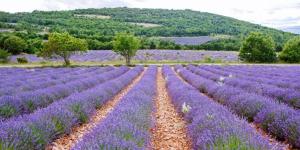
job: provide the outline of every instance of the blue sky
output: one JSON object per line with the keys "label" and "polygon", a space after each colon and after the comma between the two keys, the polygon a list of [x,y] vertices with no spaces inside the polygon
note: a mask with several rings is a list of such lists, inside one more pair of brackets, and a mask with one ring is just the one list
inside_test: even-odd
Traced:
{"label": "blue sky", "polygon": [[278,28],[286,28],[298,26],[300,27],[300,0],[228,0],[0,0],[0,11],[17,12],[29,12],[35,10],[64,10],[80,8],[91,8],[114,7],[125,7],[123,6],[138,8],[155,8],[178,9],[189,9],[219,14],[236,18],[271,27]]}

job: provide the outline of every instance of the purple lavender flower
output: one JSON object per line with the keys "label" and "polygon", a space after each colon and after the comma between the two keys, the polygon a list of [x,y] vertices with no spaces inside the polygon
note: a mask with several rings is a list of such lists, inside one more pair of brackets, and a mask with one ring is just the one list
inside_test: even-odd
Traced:
{"label": "purple lavender flower", "polygon": [[[267,139],[266,139],[260,135],[251,127],[248,124],[245,120],[240,119],[224,107],[214,102],[207,97],[201,94],[198,90],[183,82],[177,77],[170,67],[164,65],[163,69],[164,75],[167,80],[167,85],[168,91],[177,110],[179,113],[181,107],[183,103],[185,103],[192,106],[190,112],[183,114],[188,123],[188,133],[192,140],[194,149],[270,149],[271,147]],[[176,70],[181,74],[185,74],[186,70],[179,66],[175,66]],[[202,81],[198,81],[198,83]]]}
{"label": "purple lavender flower", "polygon": [[[44,149],[46,145],[62,134],[69,133],[71,128],[76,125],[88,120],[88,117],[94,113],[96,108],[102,105],[110,99],[112,98],[111,93],[106,92],[106,88],[112,86],[116,82],[121,84],[114,87],[113,95],[117,94],[124,87],[130,83],[143,69],[143,67],[139,66],[130,70],[122,75],[111,80],[109,80],[92,88],[80,93],[75,93],[68,97],[59,101],[54,102],[47,107],[38,110],[30,114],[25,115],[13,118],[0,123],[0,143],[3,149]],[[108,74],[107,76],[113,76]],[[117,70],[114,71],[118,72]]]}
{"label": "purple lavender flower", "polygon": [[80,149],[144,149],[149,147],[150,141],[150,133],[149,131],[153,124],[151,114],[154,106],[153,101],[156,94],[156,77],[157,67],[151,65],[148,69],[138,84],[130,90],[122,99],[120,102],[108,116],[89,133],[83,137],[83,139],[73,148],[71,148],[75,150]]}
{"label": "purple lavender flower", "polygon": [[[282,103],[278,103],[270,98],[255,94],[239,88],[239,86],[235,87],[225,84],[220,87],[214,79],[214,77],[207,76],[208,74],[198,72],[197,75],[187,70],[181,66],[176,66],[175,68],[184,79],[192,85],[197,88],[201,87],[204,91],[214,98],[215,100],[229,108],[237,114],[250,120],[250,121],[254,120],[261,128],[272,135],[281,140],[286,140],[295,147],[300,148],[298,143],[300,136],[300,132],[299,128],[300,124],[300,120],[298,116],[300,116],[299,111],[296,110]],[[188,66],[189,70],[193,71],[198,67]]]}

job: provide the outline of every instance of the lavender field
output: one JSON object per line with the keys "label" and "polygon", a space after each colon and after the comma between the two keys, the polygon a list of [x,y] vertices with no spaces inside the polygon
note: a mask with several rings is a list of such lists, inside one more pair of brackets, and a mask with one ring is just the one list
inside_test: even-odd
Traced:
{"label": "lavender field", "polygon": [[161,39],[168,41],[171,41],[177,44],[182,45],[200,45],[211,41],[216,40],[215,38],[208,36],[200,36],[196,37],[162,37]]}
{"label": "lavender field", "polygon": [[74,150],[99,149],[128,149],[132,150],[147,149],[199,149],[203,150],[220,149],[275,150],[300,149],[300,66],[285,66],[217,65],[189,65],[185,66],[179,65],[174,66],[164,65],[163,67],[153,66],[137,66],[130,68],[125,66],[115,67],[109,67],[39,68],[0,68],[0,149],[16,149],[20,150],[37,149],[70,149]]}
{"label": "lavender field", "polygon": [[[181,50],[141,50],[137,52],[137,55],[132,59],[141,63],[149,61],[159,61],[164,62],[162,61],[181,62],[200,62],[209,59],[213,61],[226,62],[238,62],[238,52],[220,51],[203,51]],[[109,50],[95,50],[93,51],[89,51],[83,54],[77,54],[71,57],[71,61],[82,62],[106,62],[119,61],[123,61],[123,58],[119,55]],[[17,62],[17,57],[23,57],[27,58],[31,62],[38,62],[47,61],[42,58],[38,57],[34,55],[29,55],[27,54],[25,55],[12,56],[10,60],[12,62]],[[62,59],[52,59],[49,61],[62,61]]]}

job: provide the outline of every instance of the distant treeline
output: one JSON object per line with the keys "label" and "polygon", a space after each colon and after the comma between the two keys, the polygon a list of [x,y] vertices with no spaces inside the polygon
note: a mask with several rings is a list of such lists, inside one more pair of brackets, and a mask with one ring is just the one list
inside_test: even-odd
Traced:
{"label": "distant treeline", "polygon": [[[65,11],[34,11],[31,13],[17,13],[13,14],[0,12],[0,28],[13,29],[18,33],[5,33],[10,35],[14,34],[24,39],[30,47],[30,40],[39,39],[40,41],[47,40],[48,34],[52,32],[67,32],[75,37],[87,40],[90,49],[112,49],[112,42],[114,34],[121,32],[130,32],[142,38],[141,48],[146,49],[197,49],[220,50],[237,50],[240,48],[242,39],[251,32],[255,31],[270,35],[274,40],[276,44],[276,48],[279,52],[282,48],[283,43],[294,36],[293,34],[270,28],[265,27],[247,22],[219,15],[189,10],[176,10],[154,9],[119,8],[105,8],[101,9],[85,9]],[[201,45],[191,46],[181,46],[174,43],[153,38],[154,37],[183,36],[208,36],[211,35],[228,35],[232,38],[226,39],[221,39]],[[26,50],[30,52],[36,51],[34,50]],[[148,22],[150,26],[146,26]],[[3,33],[1,33],[3,38]]]}

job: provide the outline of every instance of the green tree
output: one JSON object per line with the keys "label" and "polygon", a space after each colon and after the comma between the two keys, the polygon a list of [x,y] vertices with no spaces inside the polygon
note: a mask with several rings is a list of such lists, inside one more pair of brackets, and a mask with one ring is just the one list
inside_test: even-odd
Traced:
{"label": "green tree", "polygon": [[242,47],[241,47],[239,56],[242,61],[251,62],[274,62],[276,61],[275,44],[275,43],[271,37],[258,32],[253,32],[249,34],[249,35],[243,42]]}
{"label": "green tree", "polygon": [[37,38],[33,39],[30,39],[27,41],[28,45],[27,49],[25,51],[26,53],[33,54],[38,52],[42,50],[43,46],[42,44],[42,40]]}
{"label": "green tree", "polygon": [[11,54],[6,51],[1,49],[0,50],[0,62],[3,63],[7,62],[10,55]]}
{"label": "green tree", "polygon": [[153,40],[152,42],[151,40],[149,48],[152,49],[156,49],[156,44]]}
{"label": "green tree", "polygon": [[9,36],[5,34],[0,34],[0,48],[4,49],[4,43],[7,38],[9,38]]}
{"label": "green tree", "polygon": [[136,53],[140,45],[140,40],[132,34],[128,33],[118,33],[115,37],[114,41],[113,42],[113,51],[119,54],[124,57],[126,61],[126,65],[130,65],[131,63],[131,58],[136,55]]}
{"label": "green tree", "polygon": [[49,35],[48,42],[44,43],[44,47],[41,52],[40,55],[44,57],[52,57],[53,55],[62,57],[64,59],[65,65],[70,65],[70,59],[71,55],[72,55],[79,52],[85,52],[88,48],[87,42],[84,40],[73,37],[67,33],[52,33]]}
{"label": "green tree", "polygon": [[7,51],[13,54],[18,54],[22,52],[27,48],[27,44],[26,41],[19,37],[15,36],[11,36],[7,38],[4,42],[4,49],[9,50]]}
{"label": "green tree", "polygon": [[289,40],[284,46],[283,50],[280,54],[279,56],[280,60],[282,60],[286,62],[293,63],[299,63],[300,61],[300,36],[296,37],[295,37]]}

